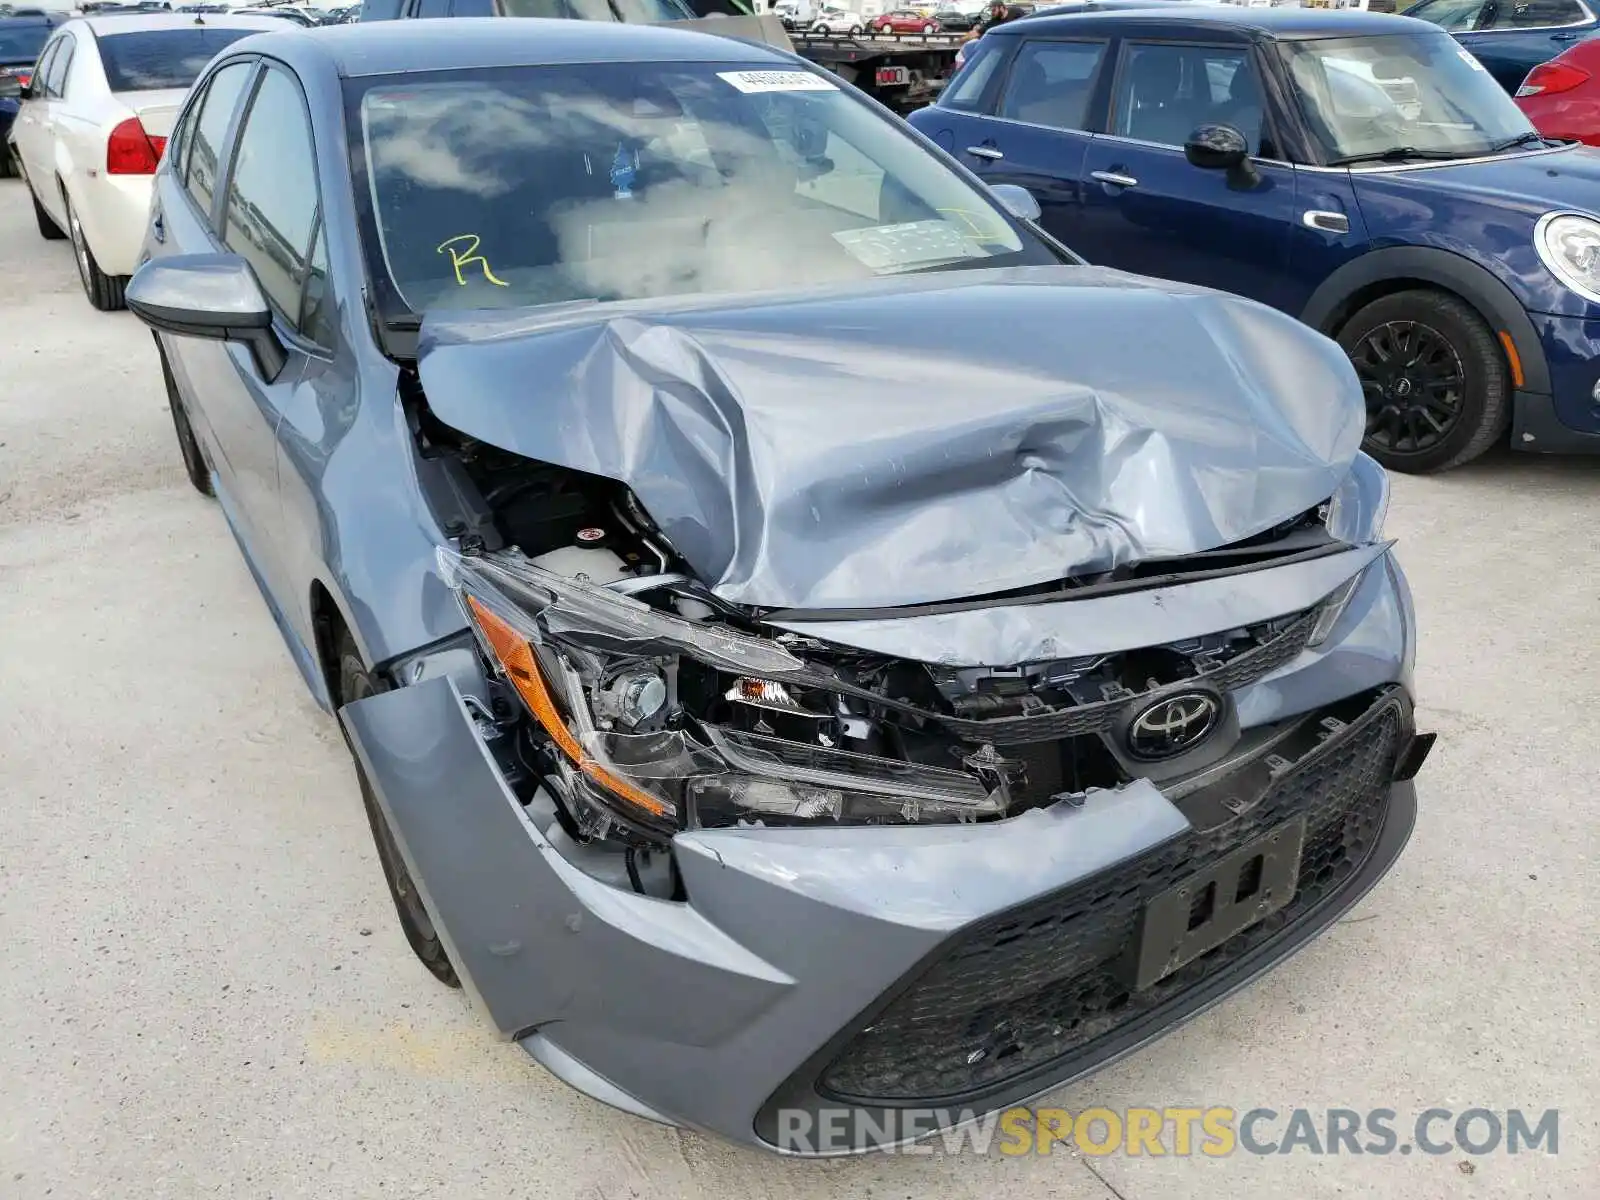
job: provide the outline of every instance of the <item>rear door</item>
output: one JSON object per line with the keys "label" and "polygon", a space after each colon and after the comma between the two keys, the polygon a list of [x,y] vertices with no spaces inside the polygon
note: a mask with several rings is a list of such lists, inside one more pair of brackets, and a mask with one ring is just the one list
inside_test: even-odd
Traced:
{"label": "rear door", "polygon": [[[1264,105],[1260,66],[1250,45],[1170,41],[1124,41],[1112,90],[1107,134],[1095,136],[1084,160],[1086,179],[1079,232],[1068,240],[1092,262],[1147,275],[1195,283],[1254,298],[1297,315],[1308,293],[1285,269],[1295,211],[1295,170],[1277,158],[1276,140]],[[1198,168],[1188,163],[1183,146],[1198,125],[1225,124],[1240,130],[1254,154],[1255,182],[1245,187],[1222,171]]]}
{"label": "rear door", "polygon": [[1582,0],[1488,0],[1472,30],[1459,32],[1457,38],[1509,92],[1514,92],[1532,68],[1559,54],[1574,42],[1594,32],[1597,23],[1594,11]]}
{"label": "rear door", "polygon": [[[153,257],[214,252],[220,249],[214,222],[221,194],[227,147],[245,92],[258,67],[255,58],[227,61],[198,84],[173,145],[168,148],[166,168],[158,172],[151,210],[152,232],[146,243]],[[241,486],[235,467],[236,448],[222,436],[229,426],[226,415],[237,376],[232,347],[216,341],[160,335],[164,356],[185,401],[190,421],[216,475],[218,492],[229,506]]]}

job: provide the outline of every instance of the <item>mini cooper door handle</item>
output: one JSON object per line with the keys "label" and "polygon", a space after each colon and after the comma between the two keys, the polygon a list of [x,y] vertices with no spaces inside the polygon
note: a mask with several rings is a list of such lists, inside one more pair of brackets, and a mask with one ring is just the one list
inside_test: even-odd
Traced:
{"label": "mini cooper door handle", "polygon": [[1138,180],[1134,177],[1114,170],[1112,171],[1097,171],[1091,172],[1091,178],[1101,183],[1122,188],[1131,188],[1137,186]]}
{"label": "mini cooper door handle", "polygon": [[971,146],[966,149],[967,153],[984,159],[995,160],[1003,159],[1004,155],[1000,150],[991,147],[981,146]]}
{"label": "mini cooper door handle", "polygon": [[1342,234],[1349,232],[1349,221],[1345,214],[1337,212],[1317,210],[1308,210],[1302,214],[1302,223],[1307,227],[1317,231]]}

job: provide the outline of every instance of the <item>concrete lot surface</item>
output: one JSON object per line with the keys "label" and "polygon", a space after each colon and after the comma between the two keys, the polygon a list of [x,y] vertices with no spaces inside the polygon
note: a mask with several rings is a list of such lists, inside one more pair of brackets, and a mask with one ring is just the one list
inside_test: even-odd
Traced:
{"label": "concrete lot surface", "polygon": [[724,1197],[1027,1198],[1600,1197],[1599,810],[1595,785],[1600,758],[1600,463],[1501,456],[1439,479],[1397,478],[1389,523],[1414,586],[1422,631],[1418,677],[1423,722],[1442,736],[1422,779],[1420,824],[1397,868],[1347,919],[1277,972],[1184,1029],[1053,1100],[1062,1105],[1397,1109],[1401,1127],[1425,1108],[1559,1109],[1559,1154],[1165,1157],[927,1155],[818,1162],[780,1160],[622,1116],[571,1091],[505,1044],[411,958],[394,918],[340,737],[304,691],[217,509],[184,482],[149,334],[128,314],[97,315],[82,297],[66,243],[39,240],[22,184],[0,181],[0,796],[0,1198],[277,1197]]}

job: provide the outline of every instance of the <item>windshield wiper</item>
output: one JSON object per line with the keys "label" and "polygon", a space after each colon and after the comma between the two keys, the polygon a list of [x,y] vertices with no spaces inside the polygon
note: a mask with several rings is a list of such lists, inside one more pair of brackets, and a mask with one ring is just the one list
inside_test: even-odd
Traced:
{"label": "windshield wiper", "polygon": [[1398,162],[1414,159],[1444,161],[1460,157],[1452,151],[1423,149],[1414,147],[1394,147],[1385,150],[1344,156],[1330,160],[1329,166],[1344,166],[1370,162]]}
{"label": "windshield wiper", "polygon": [[1544,145],[1545,139],[1535,131],[1530,131],[1492,144],[1488,148],[1487,153],[1499,153],[1523,145],[1537,143]]}

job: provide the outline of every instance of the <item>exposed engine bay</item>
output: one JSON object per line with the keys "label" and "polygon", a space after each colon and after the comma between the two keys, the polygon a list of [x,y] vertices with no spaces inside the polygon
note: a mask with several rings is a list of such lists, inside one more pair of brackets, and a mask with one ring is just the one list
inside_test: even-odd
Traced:
{"label": "exposed engine bay", "polygon": [[[439,425],[416,394],[411,405],[424,485],[461,553],[442,552],[500,691],[490,724],[509,779],[526,796],[541,787],[559,802],[563,827],[580,842],[609,837],[638,848],[661,847],[678,828],[761,823],[976,821],[1008,816],[1128,782],[1203,767],[1229,748],[1224,736],[1187,755],[1162,746],[1142,757],[1128,730],[1143,701],[1187,684],[1187,694],[1216,697],[1215,719],[1229,720],[1224,694],[1268,674],[1304,649],[1329,604],[1216,634],[1127,652],[998,666],[921,662],[868,653],[773,626],[773,611],[723,602],[702,584],[622,483],[522,458]],[[1020,603],[1240,570],[1349,547],[1329,534],[1327,504],[1241,543],[1176,561],[1141,563],[974,603]]]}

